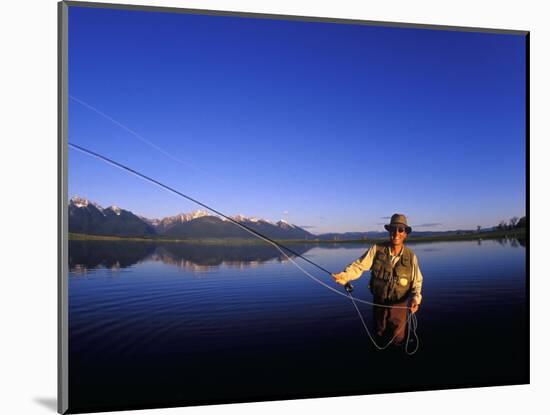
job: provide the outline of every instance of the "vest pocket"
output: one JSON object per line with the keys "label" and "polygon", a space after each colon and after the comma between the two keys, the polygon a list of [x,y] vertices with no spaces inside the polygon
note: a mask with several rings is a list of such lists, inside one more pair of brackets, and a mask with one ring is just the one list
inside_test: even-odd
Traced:
{"label": "vest pocket", "polygon": [[379,261],[374,261],[373,265],[372,266],[371,273],[372,271],[375,275],[379,275],[381,270],[383,267],[383,263]]}
{"label": "vest pocket", "polygon": [[409,278],[409,273],[407,268],[398,263],[395,267],[394,271],[398,278],[404,278],[408,280]]}
{"label": "vest pocket", "polygon": [[371,276],[370,282],[369,284],[370,290],[374,297],[377,298],[385,298],[386,296],[386,285],[387,285],[386,281],[382,280],[382,279]]}
{"label": "vest pocket", "polygon": [[408,278],[396,276],[394,283],[393,289],[390,295],[392,301],[399,301],[405,297],[408,293],[410,289],[410,281]]}

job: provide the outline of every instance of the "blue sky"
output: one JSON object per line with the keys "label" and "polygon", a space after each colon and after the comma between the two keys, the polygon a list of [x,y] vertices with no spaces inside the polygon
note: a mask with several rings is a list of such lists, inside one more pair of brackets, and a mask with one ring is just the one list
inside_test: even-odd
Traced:
{"label": "blue sky", "polygon": [[[457,32],[258,19],[69,7],[69,95],[69,140],[133,167],[229,215],[242,214],[274,220],[283,219],[308,228],[312,233],[379,230],[391,214],[402,211],[417,230],[438,230],[492,226],[511,217],[525,215],[525,37],[519,35]],[[87,155],[69,150],[69,196],[80,195],[106,206],[114,204],[151,218],[195,210],[197,206]]]}

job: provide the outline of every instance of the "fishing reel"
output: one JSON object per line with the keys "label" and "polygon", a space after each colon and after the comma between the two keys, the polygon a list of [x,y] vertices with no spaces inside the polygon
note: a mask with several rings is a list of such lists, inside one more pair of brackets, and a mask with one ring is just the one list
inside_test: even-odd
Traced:
{"label": "fishing reel", "polygon": [[351,294],[354,288],[353,285],[349,282],[347,282],[344,286],[345,290],[350,294]]}

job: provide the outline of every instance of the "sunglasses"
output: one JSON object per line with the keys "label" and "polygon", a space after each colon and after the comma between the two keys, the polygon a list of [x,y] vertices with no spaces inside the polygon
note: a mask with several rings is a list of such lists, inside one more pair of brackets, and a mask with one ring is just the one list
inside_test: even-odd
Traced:
{"label": "sunglasses", "polygon": [[392,233],[396,233],[394,232],[401,233],[405,232],[405,227],[399,227],[393,226],[389,228],[389,232]]}

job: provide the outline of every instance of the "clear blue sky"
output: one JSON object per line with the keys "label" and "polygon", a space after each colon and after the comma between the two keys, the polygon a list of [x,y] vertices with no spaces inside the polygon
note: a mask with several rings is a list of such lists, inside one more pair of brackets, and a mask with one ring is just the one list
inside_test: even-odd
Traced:
{"label": "clear blue sky", "polygon": [[[525,76],[525,37],[517,35],[455,32],[256,19],[69,7],[69,94],[102,112],[106,117],[74,100],[69,100],[69,141],[125,163],[230,215],[242,214],[274,220],[285,219],[315,233],[380,230],[390,214],[402,211],[417,230],[438,230],[492,226],[504,219],[525,214]],[[69,196],[80,195],[106,206],[114,204],[151,218],[195,210],[197,206],[89,156],[69,150]],[[171,154],[171,158],[142,141],[133,132]]]}

